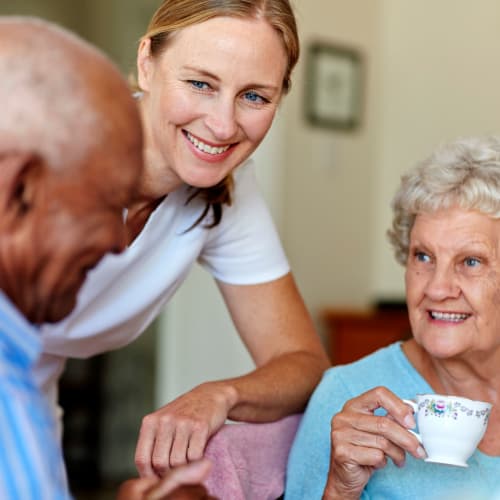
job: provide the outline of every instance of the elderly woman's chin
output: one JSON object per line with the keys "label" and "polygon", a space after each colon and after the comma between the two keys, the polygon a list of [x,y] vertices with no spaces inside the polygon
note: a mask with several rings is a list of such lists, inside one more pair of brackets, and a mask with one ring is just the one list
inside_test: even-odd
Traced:
{"label": "elderly woman's chin", "polygon": [[[429,355],[437,359],[442,359],[458,357],[469,354],[481,348],[481,338],[475,338],[480,335],[472,319],[456,325],[438,325],[427,322],[423,324],[414,326],[412,330],[414,342]],[[485,346],[487,350],[491,350],[491,345]]]}

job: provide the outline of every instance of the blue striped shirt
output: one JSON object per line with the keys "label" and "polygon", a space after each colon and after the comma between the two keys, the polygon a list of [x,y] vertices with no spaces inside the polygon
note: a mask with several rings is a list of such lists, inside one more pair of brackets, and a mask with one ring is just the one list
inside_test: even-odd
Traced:
{"label": "blue striped shirt", "polygon": [[59,500],[71,498],[67,484],[62,453],[53,419],[46,402],[33,377],[32,369],[41,352],[41,341],[37,331],[19,312],[0,290],[0,499],[5,500]]}

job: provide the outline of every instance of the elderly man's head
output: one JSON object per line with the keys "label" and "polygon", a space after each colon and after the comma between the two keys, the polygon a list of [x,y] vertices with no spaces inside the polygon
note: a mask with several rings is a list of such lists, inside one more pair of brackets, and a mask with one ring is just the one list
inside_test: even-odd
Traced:
{"label": "elderly man's head", "polygon": [[60,28],[35,19],[8,17],[0,17],[0,215],[0,288],[32,322],[58,321],[70,312],[75,305],[77,292],[87,273],[107,251],[120,251],[125,243],[125,231],[122,221],[122,210],[129,202],[142,167],[142,136],[138,114],[127,87],[117,69],[106,58],[90,45]]}

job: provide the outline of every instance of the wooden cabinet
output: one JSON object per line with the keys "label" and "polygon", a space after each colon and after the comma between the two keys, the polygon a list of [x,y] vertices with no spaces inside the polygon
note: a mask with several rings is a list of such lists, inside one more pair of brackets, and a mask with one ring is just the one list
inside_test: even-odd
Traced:
{"label": "wooden cabinet", "polygon": [[360,358],[382,347],[399,340],[409,338],[411,333],[406,307],[397,309],[377,310],[348,310],[328,309],[323,312],[322,316],[327,328],[327,337],[329,353],[333,364],[345,364]]}

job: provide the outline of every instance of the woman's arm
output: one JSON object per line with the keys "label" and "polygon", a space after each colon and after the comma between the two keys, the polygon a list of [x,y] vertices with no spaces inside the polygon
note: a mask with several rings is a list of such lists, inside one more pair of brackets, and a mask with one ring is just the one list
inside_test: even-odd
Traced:
{"label": "woman's arm", "polygon": [[239,334],[257,365],[257,369],[244,376],[220,381],[204,383],[144,418],[141,428],[136,453],[136,464],[141,475],[163,475],[168,468],[201,458],[208,439],[221,427],[227,418],[235,420],[259,422],[272,421],[289,414],[302,411],[325,369],[329,366],[328,359],[291,274],[260,285],[231,285],[218,283]]}
{"label": "woman's arm", "polygon": [[274,420],[294,412],[302,412],[311,393],[330,364],[316,332],[311,318],[299,293],[291,273],[270,283],[247,286],[238,286],[218,283],[235,325],[241,337],[257,366],[256,370],[247,375],[225,381],[233,391],[233,398],[228,416],[232,419],[258,422]]}

